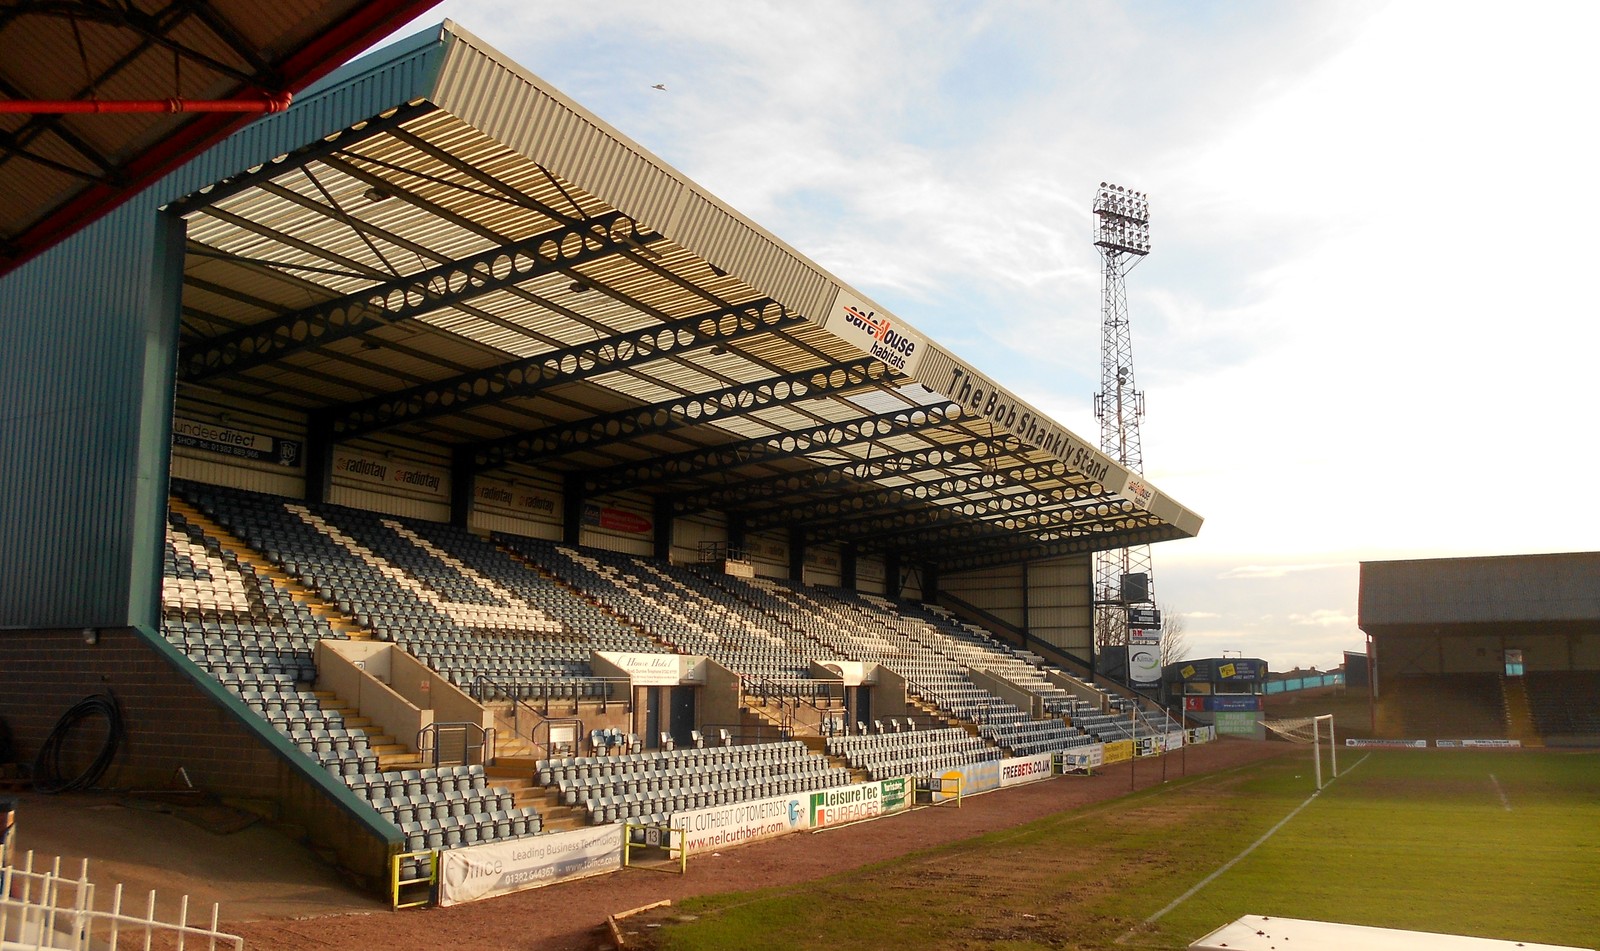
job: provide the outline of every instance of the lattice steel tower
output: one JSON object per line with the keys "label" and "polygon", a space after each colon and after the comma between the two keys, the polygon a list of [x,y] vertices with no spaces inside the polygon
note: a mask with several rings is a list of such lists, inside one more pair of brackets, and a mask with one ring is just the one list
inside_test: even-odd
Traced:
{"label": "lattice steel tower", "polygon": [[[1095,413],[1101,424],[1100,450],[1134,472],[1143,474],[1140,421],[1144,411],[1144,393],[1136,388],[1124,277],[1150,252],[1148,195],[1102,182],[1094,200],[1095,241],[1102,257],[1102,385],[1095,397]],[[1149,545],[1102,552],[1096,556],[1095,583],[1095,637],[1097,647],[1128,644],[1127,606],[1154,602]]]}

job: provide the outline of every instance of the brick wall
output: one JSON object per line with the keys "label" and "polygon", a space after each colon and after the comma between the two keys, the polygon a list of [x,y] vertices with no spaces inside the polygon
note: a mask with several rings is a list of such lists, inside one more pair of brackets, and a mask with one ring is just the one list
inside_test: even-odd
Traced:
{"label": "brick wall", "polygon": [[[304,770],[259,733],[272,729],[263,722],[254,728],[238,713],[236,701],[218,698],[185,672],[177,661],[135,629],[99,629],[92,645],[81,630],[0,631],[0,716],[13,732],[16,760],[29,766],[60,717],[86,696],[109,691],[117,698],[126,732],[111,768],[98,784],[106,788],[165,788],[181,767],[192,784],[225,797],[269,802],[281,819],[307,830],[312,843],[337,853],[341,865],[375,881],[382,880],[388,845]],[[97,717],[80,722],[62,752],[62,773],[70,780],[100,751],[106,731],[105,720]]]}

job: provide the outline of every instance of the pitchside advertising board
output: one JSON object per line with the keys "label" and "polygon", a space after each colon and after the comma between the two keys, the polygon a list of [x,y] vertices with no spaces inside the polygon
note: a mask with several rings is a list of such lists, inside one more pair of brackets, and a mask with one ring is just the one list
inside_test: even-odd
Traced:
{"label": "pitchside advertising board", "polygon": [[805,830],[818,829],[902,811],[909,807],[911,784],[907,778],[895,778],[864,784],[855,784],[773,798],[737,803],[680,813],[673,816],[671,825],[681,833],[685,850],[692,855]]}
{"label": "pitchside advertising board", "polygon": [[[447,906],[621,869],[624,833],[620,825],[609,825],[444,851],[440,858],[439,904]],[[687,854],[699,854],[801,831],[825,828],[906,811],[913,803],[914,780],[908,776],[683,812],[673,815],[671,824]],[[940,773],[936,778],[948,780],[960,777],[964,796],[1047,779],[1053,774],[1051,753],[972,764]],[[1063,755],[1068,761],[1092,767],[1133,757],[1133,743],[1123,742],[1077,748]],[[1191,731],[1193,742],[1210,738],[1214,735],[1201,730]],[[951,798],[935,792],[933,801]]]}
{"label": "pitchside advertising board", "polygon": [[566,832],[552,833],[505,842],[468,847],[442,852],[440,860],[439,905],[447,906],[616,870],[622,866],[622,834],[618,825],[609,825]]}

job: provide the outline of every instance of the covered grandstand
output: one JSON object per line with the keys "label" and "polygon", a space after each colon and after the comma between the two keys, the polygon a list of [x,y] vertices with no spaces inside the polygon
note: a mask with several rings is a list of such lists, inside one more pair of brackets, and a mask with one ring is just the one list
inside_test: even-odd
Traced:
{"label": "covered grandstand", "polygon": [[1600,746],[1600,552],[1362,562],[1359,624],[1368,637],[1375,732],[1386,738],[1450,742],[1481,739],[1535,746]]}
{"label": "covered grandstand", "polygon": [[[347,867],[376,878],[397,852],[445,851],[619,821],[665,822],[720,806],[953,771],[1003,784],[996,763],[1171,734],[1177,726],[1071,664],[1092,657],[1091,553],[1195,535],[1199,517],[466,32],[447,22],[343,68],[296,101],[191,160],[108,216],[0,279],[5,380],[17,403],[0,428],[12,475],[5,490],[0,660],[10,672],[0,706],[28,755],[82,694],[111,690],[128,729],[116,763],[120,782],[162,782],[175,770],[224,795],[269,795]],[[1058,664],[964,618],[999,618]]]}

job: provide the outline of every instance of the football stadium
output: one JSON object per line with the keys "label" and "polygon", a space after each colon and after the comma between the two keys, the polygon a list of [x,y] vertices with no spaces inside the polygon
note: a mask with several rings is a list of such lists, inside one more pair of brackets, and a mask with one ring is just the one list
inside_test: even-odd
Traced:
{"label": "football stadium", "polygon": [[[1379,947],[1591,946],[1599,927],[1599,606],[1592,558],[1363,565],[1364,686],[1272,697],[1262,661],[1171,664],[1158,690],[1135,690],[1096,666],[1096,554],[1196,536],[1202,517],[850,285],[462,27],[448,21],[349,61],[431,4],[216,2],[141,17],[75,8],[0,11],[0,37],[20,58],[6,84],[0,368],[6,386],[0,627],[4,947],[884,947],[1252,947],[1257,939]],[[257,915],[130,893],[101,881],[94,864],[109,855],[197,889],[276,849],[308,861],[251,875],[260,894],[298,892],[313,875],[340,899]],[[1478,936],[1411,945],[1343,926]],[[188,63],[177,97],[150,101],[153,76],[170,85],[174,59]],[[111,65],[83,84],[87,51]]]}

